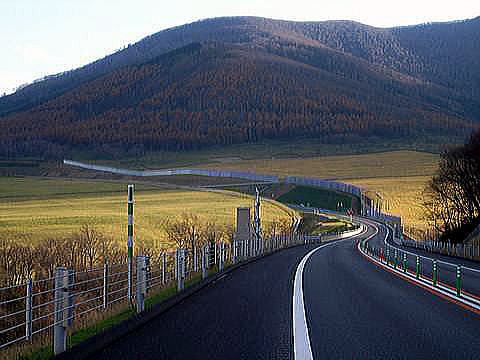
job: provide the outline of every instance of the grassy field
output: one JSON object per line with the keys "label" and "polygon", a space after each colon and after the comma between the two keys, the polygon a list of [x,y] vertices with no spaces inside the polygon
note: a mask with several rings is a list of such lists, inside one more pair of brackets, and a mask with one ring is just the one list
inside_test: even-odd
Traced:
{"label": "grassy field", "polygon": [[251,159],[268,159],[301,158],[347,154],[364,154],[397,150],[408,150],[438,153],[444,148],[445,144],[461,144],[466,140],[462,137],[445,137],[440,136],[425,138],[406,138],[389,140],[374,138],[339,139],[335,142],[327,143],[317,139],[270,140],[249,144],[239,144],[222,147],[218,146],[208,149],[191,152],[156,152],[129,158],[111,159],[106,156],[99,158],[97,153],[93,156],[80,152],[71,156],[74,159],[120,167],[146,169],[185,166],[185,167],[208,163],[221,163],[230,159],[246,160]]}
{"label": "grassy field", "polygon": [[297,186],[292,190],[285,194],[277,198],[277,200],[284,203],[301,204],[311,207],[321,207],[324,209],[342,211],[352,208],[353,202],[353,197],[348,194],[337,192],[329,191],[317,188],[305,186]]}
{"label": "grassy field", "polygon": [[[51,236],[62,236],[78,230],[85,223],[94,225],[97,229],[119,241],[124,241],[126,232],[126,185],[121,183],[37,178],[24,178],[0,177],[0,211],[2,215],[0,219],[0,231],[21,241],[33,241]],[[135,199],[135,231],[137,242],[143,242],[147,246],[151,243],[160,243],[162,247],[168,247],[162,225],[163,221],[184,213],[196,214],[203,222],[215,220],[219,225],[234,226],[236,206],[253,206],[253,201],[223,194],[205,192],[164,189],[154,185],[138,183],[136,186]],[[262,206],[264,222],[289,216],[284,211],[268,203]]]}
{"label": "grassy field", "polygon": [[392,152],[356,155],[319,157],[296,159],[252,160],[236,161],[204,165],[200,167],[215,170],[248,171],[247,172],[272,174],[280,176],[295,175],[325,179],[339,179],[344,180],[383,177],[398,177],[431,175],[436,170],[436,163],[439,157],[435,154],[410,151],[396,151]]}
{"label": "grassy field", "polygon": [[352,184],[368,190],[379,192],[388,202],[386,212],[395,215],[401,216],[405,224],[414,226],[421,229],[425,228],[427,224],[425,219],[423,219],[423,212],[421,204],[423,199],[422,193],[427,183],[431,178],[428,176],[410,176],[412,177],[381,178],[355,179],[348,182]]}
{"label": "grassy field", "polygon": [[425,226],[425,222],[422,218],[421,201],[422,192],[427,182],[436,170],[439,156],[435,154],[411,151],[395,151],[393,152],[377,153],[358,155],[317,157],[302,159],[252,160],[226,162],[219,164],[207,164],[200,167],[210,169],[244,171],[280,175],[278,176],[295,175],[340,181],[361,187],[367,191],[380,193],[389,203],[388,213],[395,215],[402,216],[407,224],[419,227]]}

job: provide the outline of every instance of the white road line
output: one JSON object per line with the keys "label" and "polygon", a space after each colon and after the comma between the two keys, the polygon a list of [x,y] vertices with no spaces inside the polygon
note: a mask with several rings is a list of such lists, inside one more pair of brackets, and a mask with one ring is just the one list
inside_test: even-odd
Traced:
{"label": "white road line", "polygon": [[[434,286],[426,280],[422,279],[418,279],[410,273],[399,270],[388,266],[373,256],[362,250],[359,243],[357,246],[358,250],[365,256],[369,258],[374,262],[379,265],[381,268],[390,270],[392,272],[405,278],[409,278],[413,282],[419,284],[432,290],[437,293],[442,294],[448,298],[461,303],[477,310],[480,310],[480,303],[477,299],[467,295],[463,293],[461,297],[456,296],[456,291],[441,284]],[[384,241],[386,245],[395,248],[395,247],[387,243],[387,239],[390,231],[389,227],[386,227],[387,232]],[[372,223],[370,224],[376,229],[378,234],[378,227]],[[409,254],[416,255],[416,254],[405,251]],[[367,242],[371,239],[367,238],[366,240]],[[404,251],[401,248],[397,250]],[[380,226],[384,226],[381,223]],[[423,257],[429,259],[429,258]]]}
{"label": "white road line", "polygon": [[[352,239],[348,238],[342,240],[322,245],[314,249],[305,255],[299,264],[297,268],[294,281],[293,302],[293,327],[294,349],[294,359],[299,360],[313,360],[310,340],[307,323],[305,310],[303,288],[303,273],[305,265],[309,258],[317,251],[325,247],[337,244]],[[367,229],[362,233],[355,236],[359,236],[365,233],[369,229]]]}

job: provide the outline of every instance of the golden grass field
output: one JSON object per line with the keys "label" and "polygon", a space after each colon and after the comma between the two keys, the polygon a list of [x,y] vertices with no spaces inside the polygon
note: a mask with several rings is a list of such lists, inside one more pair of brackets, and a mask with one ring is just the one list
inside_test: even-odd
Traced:
{"label": "golden grass field", "polygon": [[247,160],[202,165],[202,168],[272,174],[280,176],[293,175],[335,180],[359,186],[369,192],[379,192],[389,203],[388,213],[402,217],[406,224],[422,228],[426,225],[422,217],[421,203],[422,199],[422,192],[426,184],[436,170],[439,156],[435,154],[411,151],[396,151],[390,152],[345,156],[332,156],[295,159]]}
{"label": "golden grass field", "polygon": [[[0,232],[23,241],[33,241],[50,236],[62,236],[78,230],[85,223],[92,224],[103,233],[119,241],[125,241],[127,213],[126,196],[126,184],[100,181],[52,179],[46,178],[24,178],[0,177],[0,214]],[[138,242],[142,242],[147,246],[153,242],[163,247],[169,247],[162,226],[162,222],[183,213],[195,214],[204,222],[215,220],[220,226],[234,226],[236,206],[253,206],[252,200],[230,195],[206,192],[167,189],[148,184],[137,184],[135,194],[135,236]],[[275,206],[265,202],[262,207],[263,217],[266,223],[274,219],[287,218],[289,214]]]}

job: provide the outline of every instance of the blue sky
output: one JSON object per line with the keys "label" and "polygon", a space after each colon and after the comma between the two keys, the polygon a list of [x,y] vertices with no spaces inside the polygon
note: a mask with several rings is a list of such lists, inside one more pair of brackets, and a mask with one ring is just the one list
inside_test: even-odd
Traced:
{"label": "blue sky", "polygon": [[128,0],[0,0],[0,29],[2,48],[0,59],[0,94],[8,93],[20,85],[41,77],[81,66],[109,54],[126,45],[163,29],[210,17],[250,15],[281,19],[303,21],[317,21],[337,19],[355,20],[370,25],[383,27],[472,18],[480,15],[480,0],[458,0],[453,2],[438,0],[404,0],[400,1],[376,0],[214,0]]}

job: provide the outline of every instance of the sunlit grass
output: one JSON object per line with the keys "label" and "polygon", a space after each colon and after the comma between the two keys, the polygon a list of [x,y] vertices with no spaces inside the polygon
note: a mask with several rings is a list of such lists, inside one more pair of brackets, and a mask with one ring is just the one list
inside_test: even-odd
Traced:
{"label": "sunlit grass", "polygon": [[[0,178],[2,187],[0,209],[0,231],[5,234],[18,235],[18,241],[32,241],[53,236],[62,236],[78,230],[85,223],[95,226],[98,230],[120,242],[125,241],[127,230],[126,226],[127,220],[126,184],[91,181],[80,181],[34,178]],[[137,243],[152,244],[169,247],[163,228],[164,221],[185,213],[197,215],[200,222],[214,222],[222,226],[234,226],[236,207],[253,206],[253,200],[223,194],[195,191],[164,189],[146,184],[139,184],[135,193],[135,238]],[[284,211],[268,203],[264,203],[262,207],[265,222],[289,216]]]}
{"label": "sunlit grass", "polygon": [[324,179],[336,180],[358,186],[369,192],[379,192],[389,205],[387,212],[393,215],[401,216],[406,224],[422,228],[426,225],[423,215],[423,211],[421,206],[423,189],[436,170],[439,156],[435,154],[411,151],[392,151],[394,152],[375,153],[359,155],[314,157],[302,159],[252,160],[228,162],[214,165],[209,164],[200,167],[212,169],[239,171],[247,171],[281,176],[294,175]]}

